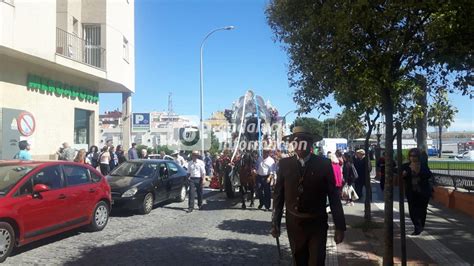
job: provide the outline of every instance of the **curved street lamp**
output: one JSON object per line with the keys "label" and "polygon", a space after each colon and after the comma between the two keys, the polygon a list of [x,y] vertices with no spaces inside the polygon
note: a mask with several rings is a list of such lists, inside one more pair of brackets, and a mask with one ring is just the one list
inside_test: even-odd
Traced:
{"label": "curved street lamp", "polygon": [[201,134],[201,154],[204,159],[204,141],[203,136],[204,132],[203,113],[203,61],[203,50],[205,42],[212,34],[218,31],[225,30],[232,30],[236,27],[232,26],[225,26],[227,27],[218,28],[211,31],[207,34],[201,43],[200,50],[200,114]]}

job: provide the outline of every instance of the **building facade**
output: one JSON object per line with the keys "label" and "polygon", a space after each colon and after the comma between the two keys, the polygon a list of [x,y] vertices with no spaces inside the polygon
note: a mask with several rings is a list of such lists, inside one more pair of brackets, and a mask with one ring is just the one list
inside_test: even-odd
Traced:
{"label": "building facade", "polygon": [[[136,143],[139,145],[145,145],[149,147],[166,146],[172,146],[179,129],[191,127],[197,127],[199,125],[189,117],[167,112],[152,112],[150,113],[132,113],[133,120],[131,130],[131,141]],[[123,138],[124,124],[122,120],[123,115],[116,110],[107,112],[99,116],[100,133],[99,142],[100,145],[105,145],[109,143],[113,145],[123,145],[124,140]],[[138,117],[144,117],[143,122],[136,118]]]}
{"label": "building facade", "polygon": [[[17,141],[26,140],[31,144],[33,159],[56,159],[55,153],[63,142],[67,142],[77,149],[99,144],[100,139],[99,124],[99,93],[122,93],[122,104],[123,122],[130,125],[131,95],[135,90],[134,25],[134,0],[44,0],[40,1],[22,0],[0,0],[0,159],[11,159],[18,149]],[[125,127],[124,138],[130,140],[130,127]],[[129,141],[123,141],[128,147]]]}

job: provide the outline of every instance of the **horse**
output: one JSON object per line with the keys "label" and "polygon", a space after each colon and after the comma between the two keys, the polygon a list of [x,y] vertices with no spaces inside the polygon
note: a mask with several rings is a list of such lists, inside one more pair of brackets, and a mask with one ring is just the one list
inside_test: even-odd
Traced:
{"label": "horse", "polygon": [[244,153],[237,164],[238,169],[236,169],[239,175],[240,183],[239,189],[241,193],[241,199],[242,203],[241,208],[246,210],[246,202],[245,193],[249,193],[247,200],[250,200],[250,207],[254,207],[254,194],[256,183],[256,175],[253,171],[255,163],[255,161],[251,153]]}

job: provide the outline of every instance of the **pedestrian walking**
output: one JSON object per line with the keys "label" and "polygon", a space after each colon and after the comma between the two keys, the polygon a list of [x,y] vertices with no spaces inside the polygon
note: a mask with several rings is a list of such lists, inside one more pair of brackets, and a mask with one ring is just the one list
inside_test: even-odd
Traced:
{"label": "pedestrian walking", "polygon": [[144,149],[141,149],[140,154],[140,159],[149,159],[148,153],[146,148],[142,148]]}
{"label": "pedestrian walking", "polygon": [[103,175],[108,175],[110,171],[110,165],[109,165],[111,157],[110,155],[109,148],[108,146],[104,146],[101,151],[100,155],[99,156],[100,170]]}
{"label": "pedestrian walking", "polygon": [[86,150],[84,149],[80,149],[77,154],[74,160],[74,162],[75,162],[83,164],[90,164],[90,162],[88,162],[88,159],[86,155]]}
{"label": "pedestrian walking", "polygon": [[312,143],[321,138],[312,135],[305,127],[295,126],[291,135],[283,138],[295,144],[295,156],[281,159],[277,176],[278,180],[275,187],[274,196],[274,206],[272,220],[272,228],[271,232],[274,237],[279,237],[284,204],[286,208],[286,226],[293,258],[293,265],[324,265],[325,261],[328,224],[328,216],[326,212],[326,198],[329,198],[331,211],[336,230],[334,239],[337,245],[342,242],[346,228],[344,214],[340,199],[337,193],[331,161],[319,156],[310,153]]}
{"label": "pedestrian walking", "polygon": [[[354,165],[357,171],[358,177],[355,181],[355,188],[356,192],[360,199],[362,199],[362,195],[364,187],[365,187],[367,174],[367,167],[369,167],[369,172],[368,170],[369,174],[371,170],[368,163],[368,159],[365,155],[365,150],[361,149],[360,149],[356,151],[356,152],[354,160]],[[371,196],[366,194],[365,196]]]}
{"label": "pedestrian walking", "polygon": [[90,162],[89,163],[93,168],[97,168],[99,165],[99,156],[98,147],[94,145],[90,147],[89,150],[86,155],[87,160],[86,161]]}
{"label": "pedestrian walking", "polygon": [[136,147],[137,144],[136,143],[132,143],[132,147],[128,150],[128,159],[131,160],[138,159],[139,157],[138,158],[138,153]]}
{"label": "pedestrian walking", "polygon": [[194,209],[194,203],[196,195],[197,194],[198,205],[199,209],[202,209],[202,198],[203,184],[205,176],[205,166],[203,161],[199,159],[199,151],[192,151],[192,160],[188,164],[187,168],[189,175],[189,193],[188,212],[192,212]]}
{"label": "pedestrian walking", "polygon": [[74,161],[76,153],[76,150],[71,147],[70,146],[67,142],[65,142],[62,144],[62,148],[57,152],[58,158],[59,160],[70,161]]}
{"label": "pedestrian walking", "polygon": [[275,171],[276,167],[275,161],[270,155],[270,150],[264,149],[261,157],[260,155],[257,160],[256,168],[255,173],[256,175],[257,194],[259,201],[258,209],[260,209],[264,206],[267,211],[269,211],[271,206],[271,182],[275,175]]}
{"label": "pedestrian walking", "polygon": [[120,164],[126,161],[127,160],[125,156],[125,151],[123,150],[123,146],[121,145],[117,145],[116,150],[115,152],[118,158],[118,164]]}
{"label": "pedestrian walking", "polygon": [[340,199],[341,197],[341,195],[343,183],[343,178],[342,171],[340,163],[340,161],[337,157],[336,154],[331,154],[330,156],[331,164],[333,169],[334,175],[334,179],[337,192],[339,196]]}
{"label": "pedestrian walking", "polygon": [[356,192],[353,187],[355,181],[358,177],[358,175],[357,171],[354,166],[352,157],[349,153],[345,153],[344,155],[343,176],[345,183],[343,189],[343,196],[346,200],[346,205],[352,206],[354,205],[353,201],[358,199],[358,196]]}
{"label": "pedestrian walking", "polygon": [[186,169],[187,167],[187,163],[185,159],[181,156],[179,151],[175,151],[172,154],[173,159],[174,157],[174,161],[182,167]]}
{"label": "pedestrian walking", "polygon": [[32,160],[32,157],[30,153],[31,146],[30,145],[26,140],[22,140],[21,142],[20,140],[18,144],[19,148],[19,152],[15,154],[14,159],[23,160]]}
{"label": "pedestrian walking", "polygon": [[115,147],[112,145],[110,145],[109,148],[110,159],[109,164],[109,171],[111,171],[118,166],[119,162],[119,160],[115,150]]}
{"label": "pedestrian walking", "polygon": [[206,154],[205,155],[204,160],[205,166],[206,176],[211,176],[212,172],[212,169],[213,161],[209,152],[208,151],[204,153]]}
{"label": "pedestrian walking", "polygon": [[422,153],[419,149],[415,148],[409,151],[409,163],[404,164],[402,167],[402,173],[405,183],[405,188],[409,209],[409,213],[415,229],[412,235],[419,235],[424,230],[429,200],[432,194],[432,188],[431,184],[433,175],[429,168],[427,160],[427,155]]}

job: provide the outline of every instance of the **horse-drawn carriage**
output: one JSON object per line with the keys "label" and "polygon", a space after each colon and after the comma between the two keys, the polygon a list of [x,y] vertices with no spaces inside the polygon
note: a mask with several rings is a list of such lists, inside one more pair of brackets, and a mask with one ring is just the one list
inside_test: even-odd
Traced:
{"label": "horse-drawn carriage", "polygon": [[250,89],[244,96],[240,97],[238,101],[234,103],[231,111],[227,113],[227,118],[231,124],[235,125],[232,142],[230,146],[232,154],[230,159],[224,167],[224,188],[228,198],[234,198],[238,190],[242,198],[242,208],[246,208],[245,199],[245,195],[248,193],[251,208],[253,205],[253,199],[255,183],[255,165],[264,148],[275,148],[276,141],[279,137],[281,125],[278,119],[278,113],[275,108],[271,106],[269,102],[265,103],[261,97],[256,95]]}

